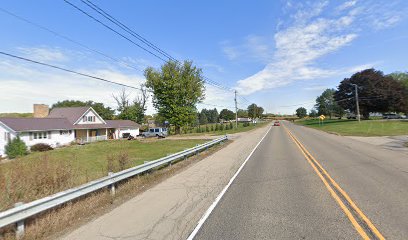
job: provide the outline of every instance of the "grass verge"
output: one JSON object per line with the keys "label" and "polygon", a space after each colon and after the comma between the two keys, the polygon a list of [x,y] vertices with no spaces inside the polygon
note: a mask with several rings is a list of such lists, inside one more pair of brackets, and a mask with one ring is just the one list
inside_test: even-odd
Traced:
{"label": "grass verge", "polygon": [[95,179],[105,176],[110,172],[115,172],[144,163],[144,161],[153,160],[163,157],[171,153],[175,153],[205,142],[205,140],[156,140],[150,139],[146,141],[107,141],[89,144],[84,146],[76,145],[41,153],[37,152],[2,164],[0,164],[0,211],[10,208],[17,202],[28,202],[83,184]]}
{"label": "grass verge", "polygon": [[387,136],[408,135],[408,121],[390,120],[364,120],[359,123],[357,120],[347,120],[343,119],[329,120],[324,120],[323,124],[319,124],[319,121],[316,119],[310,119],[306,120],[299,120],[294,123],[321,130],[346,136]]}
{"label": "grass verge", "polygon": [[[68,233],[82,225],[102,215],[150,188],[158,184],[168,178],[182,171],[197,162],[219,150],[231,142],[231,141],[215,146],[206,151],[202,152],[197,156],[193,156],[164,168],[159,169],[149,174],[141,175],[122,182],[117,186],[115,197],[112,197],[107,189],[94,193],[48,212],[34,218],[26,220],[26,233],[23,240],[52,239],[56,239]],[[11,227],[0,232],[0,237],[3,233],[3,240],[10,240],[15,239],[14,229],[11,225]]]}

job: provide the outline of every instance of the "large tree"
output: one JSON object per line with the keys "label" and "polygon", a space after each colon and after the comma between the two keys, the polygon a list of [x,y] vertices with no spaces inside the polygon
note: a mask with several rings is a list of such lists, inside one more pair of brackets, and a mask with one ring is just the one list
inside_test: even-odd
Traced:
{"label": "large tree", "polygon": [[326,89],[321,95],[316,98],[316,102],[315,107],[318,111],[318,115],[326,115],[332,118],[334,114],[340,115],[338,116],[341,117],[344,115],[344,110],[337,103],[334,97],[336,90],[334,89]]}
{"label": "large tree", "polygon": [[247,107],[248,115],[249,117],[253,118],[262,117],[262,115],[264,111],[265,110],[261,107],[260,107],[253,103],[254,104],[252,104]]}
{"label": "large tree", "polygon": [[204,80],[201,69],[194,66],[191,61],[184,61],[184,63],[169,61],[159,69],[155,69],[150,67],[145,70],[145,76],[147,80],[146,85],[149,89],[153,91],[153,104],[161,116],[175,126],[175,131],[178,135],[182,126],[193,124],[196,118],[196,104],[203,100],[205,91]]}
{"label": "large tree", "polygon": [[406,111],[407,105],[407,89],[398,81],[389,76],[384,76],[383,72],[372,69],[367,69],[356,73],[349,78],[345,78],[340,84],[335,94],[335,98],[342,107],[352,112],[356,112],[355,93],[355,83],[358,87],[358,91],[360,112],[366,120],[369,118],[369,113],[371,112]]}
{"label": "large tree", "polygon": [[88,106],[93,108],[102,118],[106,120],[110,120],[114,118],[114,113],[115,111],[109,107],[105,107],[103,103],[95,102],[91,100],[86,101],[72,100],[62,100],[64,101],[59,101],[51,106],[51,109],[59,107],[81,107]]}
{"label": "large tree", "polygon": [[299,118],[303,118],[307,116],[307,112],[306,108],[302,107],[300,107],[296,109],[296,114]]}
{"label": "large tree", "polygon": [[233,111],[226,109],[222,109],[219,116],[221,120],[222,119],[227,121],[235,119],[235,115]]}
{"label": "large tree", "polygon": [[[390,76],[394,79],[400,82],[406,89],[408,92],[408,72],[395,72],[388,75],[389,76]],[[406,97],[406,101],[407,101],[405,105],[406,106],[405,111],[404,111],[407,116],[408,114],[408,97]]]}
{"label": "large tree", "polygon": [[248,111],[246,110],[240,109],[239,108],[237,112],[238,118],[247,118],[248,116]]}

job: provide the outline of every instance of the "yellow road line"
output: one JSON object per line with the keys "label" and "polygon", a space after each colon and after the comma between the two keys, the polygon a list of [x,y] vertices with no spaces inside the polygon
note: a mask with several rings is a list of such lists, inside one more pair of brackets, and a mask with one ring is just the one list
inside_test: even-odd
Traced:
{"label": "yellow road line", "polygon": [[332,188],[314,164],[316,164],[330,181],[336,189],[340,192],[350,205],[357,213],[363,220],[375,235],[380,239],[385,239],[383,236],[368,218],[357,206],[351,199],[347,193],[341,188],[321,165],[300,142],[286,127],[284,127],[286,131],[301,151],[309,163],[321,179],[331,194],[333,198],[337,201],[340,206],[361,236],[365,239],[369,239],[368,235],[365,232],[361,226],[356,220],[349,210],[344,204],[340,198],[337,194]]}

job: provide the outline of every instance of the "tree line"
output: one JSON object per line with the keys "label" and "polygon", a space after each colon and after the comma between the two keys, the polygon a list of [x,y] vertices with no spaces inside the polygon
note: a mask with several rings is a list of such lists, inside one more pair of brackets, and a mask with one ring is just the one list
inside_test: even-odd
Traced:
{"label": "tree line", "polygon": [[[113,96],[117,104],[116,110],[106,106],[102,103],[91,101],[86,101],[66,100],[53,104],[51,108],[60,107],[91,106],[105,119],[122,119],[131,120],[140,123],[146,122],[149,116],[145,116],[146,108],[146,103],[149,97],[148,93],[152,93],[152,101],[157,113],[154,117],[155,121],[162,124],[167,123],[174,126],[176,134],[180,133],[182,127],[190,127],[199,124],[216,123],[222,120],[229,121],[235,119],[235,113],[228,109],[222,109],[219,113],[216,108],[212,109],[202,109],[199,113],[196,106],[205,99],[205,81],[201,69],[193,65],[191,61],[177,62],[169,61],[157,69],[148,66],[144,72],[146,83],[141,88],[140,92],[135,99],[131,99],[128,93],[124,90],[118,94]],[[264,109],[256,104],[251,104],[245,109],[238,109],[238,117],[258,118],[263,116]]]}
{"label": "tree line", "polygon": [[[356,109],[356,86],[357,88],[360,113],[363,119],[368,119],[371,113],[376,112],[380,113],[393,112],[402,112],[408,115],[408,72],[396,72],[386,75],[381,71],[371,68],[353,74],[350,78],[346,78],[342,80],[336,89],[326,89],[321,95],[316,98],[316,103],[314,109],[310,110],[309,117],[315,117],[319,115],[325,115],[331,118],[336,116],[340,118],[346,114],[347,112],[357,114]],[[301,107],[296,110],[296,114],[301,118],[305,117],[308,114],[305,108]]]}

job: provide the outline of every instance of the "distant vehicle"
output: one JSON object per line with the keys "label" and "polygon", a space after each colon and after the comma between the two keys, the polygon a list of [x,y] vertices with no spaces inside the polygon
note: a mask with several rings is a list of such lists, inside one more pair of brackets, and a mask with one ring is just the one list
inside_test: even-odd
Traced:
{"label": "distant vehicle", "polygon": [[403,117],[401,115],[393,113],[389,113],[391,114],[383,114],[383,119],[402,119]]}
{"label": "distant vehicle", "polygon": [[273,125],[274,126],[280,126],[280,122],[279,121],[275,121]]}
{"label": "distant vehicle", "polygon": [[346,116],[347,119],[357,119],[357,118],[356,114],[352,113],[347,113]]}
{"label": "distant vehicle", "polygon": [[169,135],[168,134],[167,128],[149,128],[149,130],[145,132],[141,133],[142,137],[153,137],[164,138]]}

